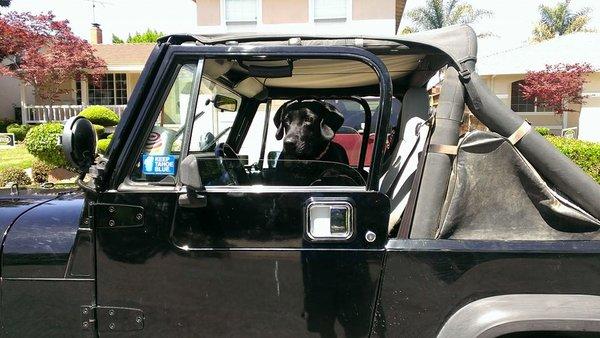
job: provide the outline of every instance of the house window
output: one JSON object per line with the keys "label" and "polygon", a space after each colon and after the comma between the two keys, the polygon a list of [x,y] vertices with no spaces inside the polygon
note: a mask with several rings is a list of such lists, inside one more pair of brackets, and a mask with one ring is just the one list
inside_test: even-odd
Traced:
{"label": "house window", "polygon": [[521,90],[521,86],[519,86],[523,83],[523,79],[519,81],[516,81],[511,84],[511,109],[516,112],[535,112],[535,100],[527,100],[524,96]]}
{"label": "house window", "polygon": [[258,5],[257,0],[224,0],[225,12],[225,20],[227,24],[244,23],[256,23],[258,15]]}
{"label": "house window", "polygon": [[347,0],[314,0],[314,17],[315,21],[338,20],[346,20],[347,16]]}
{"label": "house window", "polygon": [[[122,73],[112,73],[108,74],[104,74],[99,82],[95,84],[88,81],[88,99],[90,105],[123,105],[127,104],[127,93],[126,74]],[[78,103],[80,100],[80,94],[78,97]],[[78,86],[81,86],[80,82]]]}

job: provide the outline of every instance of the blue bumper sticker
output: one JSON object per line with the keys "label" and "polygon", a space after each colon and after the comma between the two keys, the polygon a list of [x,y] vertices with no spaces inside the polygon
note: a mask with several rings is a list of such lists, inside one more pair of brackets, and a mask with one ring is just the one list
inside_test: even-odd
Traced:
{"label": "blue bumper sticker", "polygon": [[175,175],[175,170],[176,156],[172,155],[151,155],[143,154],[142,166],[143,166],[142,170],[143,174],[150,175]]}

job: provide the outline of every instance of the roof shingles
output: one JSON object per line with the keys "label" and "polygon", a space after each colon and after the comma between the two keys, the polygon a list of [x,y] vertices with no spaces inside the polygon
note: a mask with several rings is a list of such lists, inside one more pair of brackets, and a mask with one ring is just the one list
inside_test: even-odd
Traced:
{"label": "roof shingles", "polygon": [[109,70],[120,68],[128,68],[140,70],[145,64],[155,44],[104,44],[92,45],[95,50],[94,54],[105,61]]}

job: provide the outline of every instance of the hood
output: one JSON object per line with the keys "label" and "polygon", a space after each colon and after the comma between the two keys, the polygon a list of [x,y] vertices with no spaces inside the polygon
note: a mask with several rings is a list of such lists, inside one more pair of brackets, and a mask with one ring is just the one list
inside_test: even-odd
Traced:
{"label": "hood", "polygon": [[45,195],[12,195],[4,194],[0,190],[0,233],[3,237],[7,230],[20,215],[37,206],[48,201],[56,198],[59,194]]}

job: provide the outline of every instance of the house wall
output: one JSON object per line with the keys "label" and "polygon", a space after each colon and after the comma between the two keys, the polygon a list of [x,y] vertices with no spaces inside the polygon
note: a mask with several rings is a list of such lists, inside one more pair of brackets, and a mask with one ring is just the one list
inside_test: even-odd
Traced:
{"label": "house wall", "polygon": [[346,6],[347,16],[346,20],[331,20],[315,21],[313,17],[313,0],[257,0],[258,12],[257,22],[253,24],[227,24],[225,20],[224,5],[225,0],[197,0],[197,33],[204,34],[209,34],[233,32],[259,32],[282,33],[323,34],[336,35],[334,34],[391,35],[396,34],[396,0],[347,0]]}
{"label": "house wall", "polygon": [[581,110],[581,114],[579,118],[579,122],[580,126],[579,131],[579,138],[586,141],[600,142],[600,73],[597,72],[589,76],[588,81],[584,86],[583,94],[587,96],[584,104]]}
{"label": "house wall", "polygon": [[[588,76],[588,83],[584,84],[583,94],[589,96],[582,107],[576,105],[569,107],[575,111],[566,113],[565,117],[549,112],[540,111],[527,113],[518,113],[535,126],[542,126],[551,128],[555,132],[559,132],[559,128],[563,127],[563,117],[565,120],[565,128],[578,127],[578,138],[593,141],[600,141],[600,73],[594,73]],[[515,81],[522,80],[525,74],[514,74],[512,75],[482,76],[482,78],[488,86],[498,97],[505,104],[510,107],[511,84]]]}
{"label": "house wall", "polygon": [[[71,81],[61,85],[61,87],[70,90],[70,92],[61,96],[54,104],[57,105],[77,105],[75,88],[75,81]],[[137,72],[125,73],[127,77],[127,94],[128,100],[141,74]],[[31,99],[27,100],[27,105],[45,105],[49,104],[49,102],[40,98],[39,96],[35,95]],[[17,106],[19,106],[18,93],[18,86],[17,89]],[[0,83],[0,89],[2,86]]]}
{"label": "house wall", "polygon": [[[75,97],[75,85],[73,81],[69,81],[59,85],[60,88],[64,89],[69,91],[69,92],[59,96],[57,100],[52,104],[57,105],[69,105],[76,104]],[[41,98],[35,94],[33,103],[30,101],[26,103],[30,105],[32,104],[37,105],[48,105],[49,101]]]}
{"label": "house wall", "polygon": [[0,76],[0,119],[7,119],[14,120],[15,118],[14,108],[20,106],[20,81],[13,78],[8,77]]}

